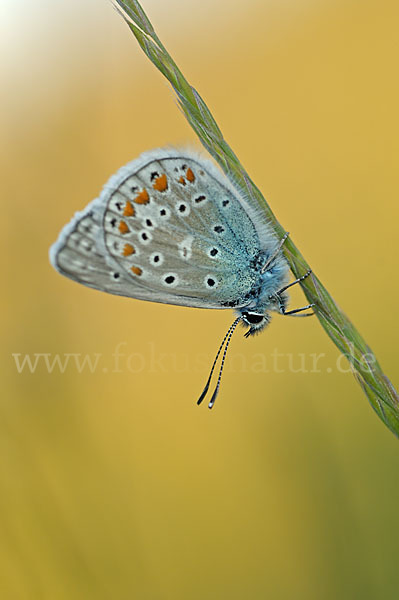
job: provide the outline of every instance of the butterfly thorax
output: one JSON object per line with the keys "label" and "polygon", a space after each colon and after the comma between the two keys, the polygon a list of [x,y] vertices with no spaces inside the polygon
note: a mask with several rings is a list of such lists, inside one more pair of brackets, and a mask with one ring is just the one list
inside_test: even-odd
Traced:
{"label": "butterfly thorax", "polygon": [[236,309],[237,314],[242,318],[243,324],[249,327],[247,336],[252,335],[261,331],[267,326],[271,319],[270,311],[284,312],[288,303],[288,294],[279,292],[284,286],[287,280],[287,264],[281,253],[278,253],[266,271],[262,272],[264,266],[268,261],[270,250],[267,252],[262,250],[252,263],[250,267],[256,274],[256,283],[248,294],[248,302],[246,305]]}

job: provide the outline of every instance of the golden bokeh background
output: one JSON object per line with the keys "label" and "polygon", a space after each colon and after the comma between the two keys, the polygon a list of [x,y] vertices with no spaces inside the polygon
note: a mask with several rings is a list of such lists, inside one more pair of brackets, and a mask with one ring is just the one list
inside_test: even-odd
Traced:
{"label": "golden bokeh background", "polygon": [[[399,540],[399,453],[396,439],[376,417],[358,385],[316,319],[286,319],[276,316],[268,330],[254,340],[235,334],[217,407],[212,411],[195,405],[218,345],[233,317],[231,311],[206,311],[158,305],[101,294],[60,277],[48,264],[48,249],[63,225],[92,199],[112,172],[145,150],[168,144],[198,144],[164,80],[146,58],[127,28],[107,1],[3,0],[1,21],[2,235],[2,383],[0,429],[0,586],[3,599],[259,599],[397,598]],[[397,0],[229,0],[210,1],[144,0],[143,4],[166,47],[207,102],[226,137],[315,271],[370,344],[388,375],[397,383],[397,255],[399,126],[398,39],[399,9]],[[27,355],[64,359],[72,354],[63,374],[56,364],[50,373],[41,357],[34,372],[17,368]],[[75,357],[99,358],[97,368],[78,370]],[[304,296],[296,289],[291,304],[300,307]]]}

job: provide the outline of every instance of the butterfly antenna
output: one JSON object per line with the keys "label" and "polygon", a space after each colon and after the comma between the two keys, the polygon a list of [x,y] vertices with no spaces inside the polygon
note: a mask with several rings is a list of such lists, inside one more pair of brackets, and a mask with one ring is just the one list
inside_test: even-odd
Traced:
{"label": "butterfly antenna", "polygon": [[[239,316],[229,328],[218,350],[211,369],[210,374],[205,387],[201,395],[197,401],[197,405],[200,405],[206,395],[208,391],[214,370],[221,351],[226,341],[231,335],[232,330],[234,330],[236,326],[241,319]],[[223,358],[223,363],[226,352],[226,348]],[[221,374],[219,374],[219,379],[220,381]],[[230,342],[228,340],[227,344]],[[219,387],[219,380],[218,385]]]}
{"label": "butterfly antenna", "polygon": [[211,409],[214,404],[219,391],[221,379],[223,371],[226,356],[229,345],[233,334],[241,318],[237,318],[234,322],[230,328],[227,335],[227,339],[223,354],[220,368],[217,383],[214,392],[208,405],[208,408]]}

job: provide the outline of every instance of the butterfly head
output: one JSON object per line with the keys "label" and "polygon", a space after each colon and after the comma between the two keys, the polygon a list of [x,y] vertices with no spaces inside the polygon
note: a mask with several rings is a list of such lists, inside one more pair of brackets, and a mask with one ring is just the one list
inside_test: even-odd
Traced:
{"label": "butterfly head", "polygon": [[249,327],[248,331],[245,334],[245,338],[255,334],[259,333],[267,326],[270,321],[270,317],[267,312],[247,311],[241,313],[241,319],[244,325]]}
{"label": "butterfly head", "polygon": [[283,292],[269,295],[266,301],[261,301],[253,307],[240,310],[239,313],[243,324],[249,327],[248,331],[244,334],[246,338],[261,332],[269,323],[271,319],[268,311],[275,311],[284,314],[288,301],[288,295]]}

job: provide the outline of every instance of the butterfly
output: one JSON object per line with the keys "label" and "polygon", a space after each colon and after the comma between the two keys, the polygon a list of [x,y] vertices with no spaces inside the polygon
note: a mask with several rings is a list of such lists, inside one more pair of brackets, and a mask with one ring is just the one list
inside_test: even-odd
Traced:
{"label": "butterfly", "polygon": [[227,350],[232,336],[239,322],[247,327],[246,337],[260,332],[269,323],[271,310],[287,315],[309,316],[312,304],[288,312],[287,289],[307,277],[310,271],[289,284],[289,267],[281,251],[288,232],[280,241],[265,220],[255,201],[247,196],[219,171],[212,162],[191,151],[170,149],[157,149],[146,153],[121,168],[105,185],[100,195],[66,225],[50,250],[50,261],[57,271],[77,282],[108,293],[149,301],[199,308],[234,309],[237,316],[224,337],[212,366],[207,383],[199,399],[199,405],[207,394],[219,356],[224,348],[216,386],[208,405],[212,408],[218,393]]}

